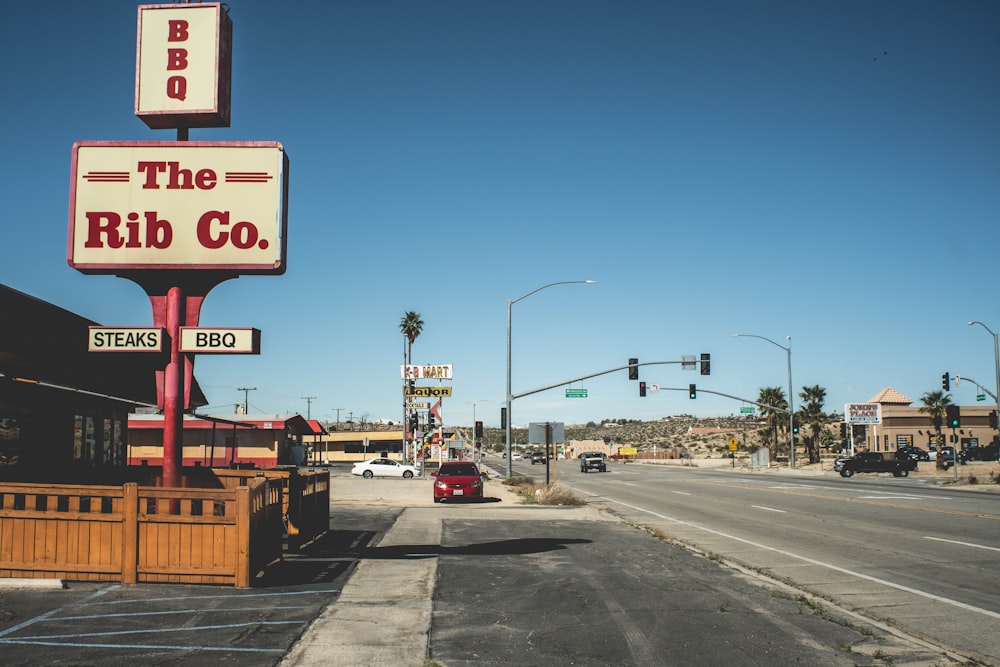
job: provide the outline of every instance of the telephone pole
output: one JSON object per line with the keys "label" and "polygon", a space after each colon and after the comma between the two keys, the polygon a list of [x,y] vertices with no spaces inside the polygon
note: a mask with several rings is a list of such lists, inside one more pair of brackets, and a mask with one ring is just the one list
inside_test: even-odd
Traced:
{"label": "telephone pole", "polygon": [[244,406],[244,414],[248,414],[248,392],[256,390],[256,388],[240,387],[242,388],[238,388],[238,391],[243,391],[245,395]]}
{"label": "telephone pole", "polygon": [[299,397],[303,400],[307,400],[307,419],[311,419],[311,402],[318,397],[312,396],[308,396],[306,397]]}

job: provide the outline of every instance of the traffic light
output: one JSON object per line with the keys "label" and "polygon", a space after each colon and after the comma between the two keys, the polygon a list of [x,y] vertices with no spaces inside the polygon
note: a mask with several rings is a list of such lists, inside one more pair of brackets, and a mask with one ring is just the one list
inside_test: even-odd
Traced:
{"label": "traffic light", "polygon": [[700,356],[701,365],[700,374],[705,376],[710,375],[710,354],[706,353],[702,353]]}
{"label": "traffic light", "polygon": [[411,433],[415,433],[419,426],[418,419],[417,415],[414,413],[410,415],[409,424],[409,428]]}
{"label": "traffic light", "polygon": [[840,437],[842,440],[847,438],[847,424],[845,423],[841,423],[840,426]]}
{"label": "traffic light", "polygon": [[945,372],[942,376],[942,388],[944,392],[950,391],[950,382],[949,373]]}
{"label": "traffic light", "polygon": [[946,405],[946,426],[950,428],[957,428],[961,425],[960,408],[958,405]]}
{"label": "traffic light", "polygon": [[475,421],[475,438],[480,439],[483,437],[483,421]]}
{"label": "traffic light", "polygon": [[799,432],[799,424],[798,419],[797,417],[793,417],[792,422],[792,433],[794,434],[798,434]]}
{"label": "traffic light", "polygon": [[990,428],[994,429],[998,428],[998,415],[996,410],[994,410],[989,413],[989,424]]}
{"label": "traffic light", "polygon": [[696,385],[694,384],[689,384],[689,398],[692,399],[696,399]]}
{"label": "traffic light", "polygon": [[429,411],[428,416],[428,421],[427,419],[428,426],[428,430],[432,430],[434,428],[435,424],[435,420],[434,413]]}
{"label": "traffic light", "polygon": [[501,407],[500,420],[500,429],[506,429],[507,421],[507,411],[506,407]]}
{"label": "traffic light", "polygon": [[638,371],[638,358],[629,358],[628,362],[629,366],[628,371],[628,380],[638,380],[639,376]]}
{"label": "traffic light", "polygon": [[642,397],[646,397],[646,382],[640,380],[639,385],[639,396]]}

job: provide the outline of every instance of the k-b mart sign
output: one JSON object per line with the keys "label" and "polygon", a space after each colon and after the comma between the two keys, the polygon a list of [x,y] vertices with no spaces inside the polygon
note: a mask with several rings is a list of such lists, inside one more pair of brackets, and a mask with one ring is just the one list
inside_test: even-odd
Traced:
{"label": "k-b mart sign", "polygon": [[405,380],[410,379],[430,379],[453,380],[451,363],[444,365],[401,365],[401,378]]}
{"label": "k-b mart sign", "polygon": [[845,422],[852,424],[881,424],[881,404],[877,403],[863,403],[851,404],[849,403],[845,405]]}
{"label": "k-b mart sign", "polygon": [[288,158],[279,142],[77,142],[73,147],[68,253],[68,265],[84,273],[113,273],[123,270],[164,269],[223,269],[238,273],[281,274],[286,270],[286,251]]}

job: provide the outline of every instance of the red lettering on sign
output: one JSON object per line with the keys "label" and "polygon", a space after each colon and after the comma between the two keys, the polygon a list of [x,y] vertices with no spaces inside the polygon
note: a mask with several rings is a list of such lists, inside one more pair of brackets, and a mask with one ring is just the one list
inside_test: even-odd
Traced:
{"label": "red lettering on sign", "polygon": [[127,236],[122,234],[122,217],[116,212],[87,212],[87,238],[84,244],[86,248],[107,248],[117,249],[124,246],[129,248],[150,247],[160,249],[168,248],[172,241],[173,230],[168,220],[158,219],[156,211],[148,211],[144,213],[146,226],[144,242],[140,240],[139,214],[134,212],[127,214],[128,222],[124,225]]}
{"label": "red lettering on sign", "polygon": [[187,41],[189,36],[188,27],[188,20],[174,19],[172,20],[168,20],[168,42],[180,42]]}
{"label": "red lettering on sign", "polygon": [[192,189],[209,190],[213,189],[219,180],[215,171],[207,168],[194,172],[190,169],[179,168],[179,162],[152,162],[140,161],[137,166],[137,170],[146,176],[142,189],[160,189],[158,175],[165,172],[167,173],[166,189],[181,189],[188,190]]}
{"label": "red lettering on sign", "polygon": [[187,50],[182,48],[172,48],[167,50],[167,70],[183,70],[187,68]]}
{"label": "red lettering on sign", "polygon": [[167,79],[166,86],[167,90],[166,94],[170,98],[184,101],[186,97],[186,79],[181,76],[172,76]]}
{"label": "red lettering on sign", "polygon": [[233,225],[231,231],[213,227],[213,223],[217,223],[221,227],[228,227],[230,223],[230,212],[209,211],[202,215],[197,224],[197,237],[200,244],[204,247],[210,249],[219,249],[230,243],[235,247],[241,249],[249,249],[256,245],[261,249],[266,249],[270,246],[268,240],[260,238],[259,232],[253,222],[241,221]]}

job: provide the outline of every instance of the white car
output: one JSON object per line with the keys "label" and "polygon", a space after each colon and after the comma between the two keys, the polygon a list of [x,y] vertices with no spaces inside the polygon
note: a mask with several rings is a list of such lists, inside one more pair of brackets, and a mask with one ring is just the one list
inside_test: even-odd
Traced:
{"label": "white car", "polygon": [[519,453],[512,453],[511,457],[513,461],[518,461],[522,460],[522,455]]}
{"label": "white car", "polygon": [[377,476],[382,477],[399,477],[409,479],[413,477],[417,472],[417,468],[411,465],[403,464],[388,458],[379,457],[367,460],[367,461],[354,463],[351,470],[351,474],[361,476],[367,479]]}

